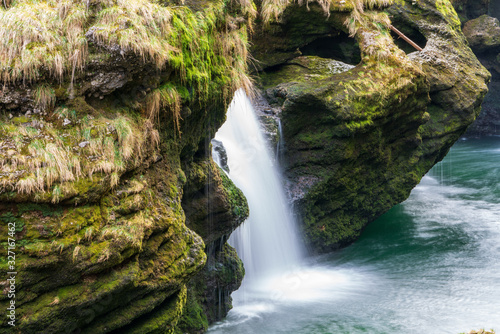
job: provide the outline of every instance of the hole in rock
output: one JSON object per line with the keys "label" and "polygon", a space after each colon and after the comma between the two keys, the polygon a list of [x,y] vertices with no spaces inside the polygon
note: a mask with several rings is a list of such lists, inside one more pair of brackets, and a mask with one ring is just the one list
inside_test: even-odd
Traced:
{"label": "hole in rock", "polygon": [[310,56],[318,56],[324,58],[330,58],[341,61],[348,64],[355,65],[359,64],[361,61],[361,52],[357,41],[344,33],[339,33],[339,35],[335,36],[322,37],[299,49],[303,55]]}
{"label": "hole in rock", "polygon": [[[423,34],[419,30],[414,27],[412,27],[400,22],[394,21],[393,26],[401,32],[407,37],[423,49],[427,45],[427,40]],[[397,34],[391,30],[391,34],[396,45],[407,54],[417,51],[417,50]]]}

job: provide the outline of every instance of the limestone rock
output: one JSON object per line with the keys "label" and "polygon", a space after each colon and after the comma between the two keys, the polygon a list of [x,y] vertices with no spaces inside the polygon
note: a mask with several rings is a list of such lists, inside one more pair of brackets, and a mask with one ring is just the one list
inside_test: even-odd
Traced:
{"label": "limestone rock", "polygon": [[500,24],[498,19],[485,15],[483,15],[478,18],[471,20],[465,23],[463,31],[472,49],[476,52],[482,53],[480,52],[500,50]]}
{"label": "limestone rock", "polygon": [[[246,78],[246,25],[248,21],[239,4],[231,3],[231,13],[239,17],[230,18],[225,2],[205,1],[197,14],[181,4],[166,8],[167,1],[142,1],[139,6],[116,3],[33,1],[28,3],[8,2],[0,26],[3,34],[15,34],[11,44],[0,47],[0,241],[6,245],[10,224],[16,224],[16,310],[19,316],[13,333],[173,333],[184,313],[191,313],[189,301],[201,295],[191,293],[192,279],[199,273],[207,274],[207,258],[217,266],[209,284],[224,283],[224,294],[229,295],[241,282],[243,270],[234,252],[225,243],[227,236],[249,211],[243,196],[229,180],[218,174],[208,177],[198,173],[204,164],[219,172],[211,160],[208,143],[225,118],[226,108],[234,92]],[[206,221],[214,213],[226,219],[212,229],[200,230],[204,238],[192,230]],[[197,182],[212,180],[216,190],[205,193]],[[0,323],[0,332],[12,331],[5,316]],[[201,204],[213,201],[216,211],[203,211]],[[0,296],[0,306],[6,309],[9,299],[5,291]],[[239,22],[230,31],[224,23],[228,20]],[[102,21],[103,11],[112,7],[106,13],[117,17]],[[223,299],[225,313],[230,307],[229,297]],[[212,312],[215,303],[207,305],[203,312]],[[214,293],[216,287],[207,284],[207,293]],[[7,272],[7,261],[2,261],[1,272]],[[51,33],[38,33],[40,26]],[[28,34],[36,31],[36,40]]]}
{"label": "limestone rock", "polygon": [[[396,204],[406,199],[412,189],[432,166],[443,158],[451,146],[477,117],[490,75],[471,52],[460,30],[460,21],[449,3],[430,0],[416,1],[401,1],[388,8],[394,24],[425,47],[423,51],[404,54],[388,37],[389,33],[376,27],[359,28],[355,37],[361,53],[361,62],[346,72],[332,74],[325,68],[310,66],[313,55],[288,61],[261,74],[262,83],[270,102],[282,108],[282,123],[286,146],[285,173],[289,180],[289,189],[301,219],[306,241],[316,252],[325,252],[348,244],[357,239],[365,226]],[[334,36],[346,17],[332,15],[318,32],[316,37],[321,39],[323,33]],[[293,26],[294,17],[314,16],[314,11],[298,10],[285,16],[279,33],[286,35]],[[335,58],[339,54],[327,49],[313,48],[323,57]],[[333,61],[325,58],[318,63]]]}

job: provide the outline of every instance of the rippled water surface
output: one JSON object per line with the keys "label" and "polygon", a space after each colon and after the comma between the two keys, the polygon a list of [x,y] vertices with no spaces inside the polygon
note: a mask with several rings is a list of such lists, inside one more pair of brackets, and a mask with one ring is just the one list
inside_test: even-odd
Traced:
{"label": "rippled water surface", "polygon": [[226,320],[211,327],[209,333],[454,333],[458,333],[480,328],[494,328],[500,332],[500,137],[464,140],[457,143],[443,161],[434,167],[414,190],[408,200],[394,208],[367,228],[360,240],[349,247],[338,252],[310,260],[305,264],[275,277],[263,279],[258,285],[241,289],[234,293],[235,305]]}

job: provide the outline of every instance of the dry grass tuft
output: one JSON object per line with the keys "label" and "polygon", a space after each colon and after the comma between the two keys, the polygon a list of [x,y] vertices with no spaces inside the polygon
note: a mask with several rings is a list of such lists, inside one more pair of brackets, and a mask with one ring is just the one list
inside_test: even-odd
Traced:
{"label": "dry grass tuft", "polygon": [[144,61],[151,60],[160,68],[164,66],[169,57],[170,53],[178,51],[176,48],[169,44],[168,37],[172,32],[171,21],[171,13],[170,9],[148,0],[116,0],[115,2],[107,1],[104,9],[97,13],[96,20],[91,29],[92,31],[91,38],[98,43],[102,45],[119,45],[124,52],[132,51],[142,57]]}
{"label": "dry grass tuft", "polygon": [[150,93],[142,107],[148,118],[139,120],[118,111],[112,118],[101,117],[93,121],[77,119],[76,111],[63,107],[56,108],[56,94],[50,86],[38,85],[34,92],[34,99],[39,108],[45,110],[55,109],[51,123],[34,115],[30,122],[19,120],[25,125],[0,124],[0,192],[6,190],[25,194],[44,193],[57,203],[70,193],[79,191],[74,183],[83,178],[91,178],[97,174],[115,187],[125,171],[138,166],[159,146],[160,136],[155,127],[165,112],[177,135],[181,135],[181,104],[185,102],[203,104],[229,102],[235,91],[242,87],[252,96],[254,84],[248,75],[247,29],[256,14],[252,0],[234,0],[214,3],[202,12],[194,13],[186,7],[166,7],[153,0],[93,0],[89,7],[86,1],[68,0],[23,0],[14,2],[7,10],[0,10],[0,78],[4,83],[35,82],[42,74],[46,81],[48,75],[59,80],[71,79],[70,93],[76,71],[83,70],[89,57],[88,40],[108,49],[134,53],[161,69],[166,66],[175,73],[174,80],[162,85]]}
{"label": "dry grass tuft", "polygon": [[81,249],[81,247],[80,246],[76,246],[74,249],[72,257],[73,261],[74,262],[75,262]]}
{"label": "dry grass tuft", "polygon": [[34,1],[18,2],[7,10],[0,11],[0,59],[1,80],[5,82],[14,82],[20,80],[31,82],[38,78],[43,67],[51,75],[62,80],[65,71],[69,69],[69,64],[75,64],[79,69],[83,67],[87,49],[87,41],[84,35],[84,28],[88,19],[86,7],[81,1],[59,1],[49,0],[47,1]]}
{"label": "dry grass tuft", "polygon": [[[43,130],[29,127],[0,124],[0,138],[13,138],[8,141],[9,150],[0,149],[0,189],[15,191],[21,194],[29,194],[41,192],[50,192],[52,200],[55,204],[67,193],[72,193],[76,191],[67,185],[81,178],[91,178],[94,173],[101,173],[110,175],[110,186],[117,186],[120,177],[126,170],[137,167],[146,157],[146,152],[157,149],[159,144],[159,134],[150,120],[136,121],[125,115],[119,115],[114,119],[100,118],[92,122],[88,121],[68,129],[56,129],[52,123],[39,120],[35,123],[43,125]],[[0,140],[3,147],[4,141]]]}
{"label": "dry grass tuft", "polygon": [[156,89],[149,94],[148,94],[145,105],[147,115],[149,120],[157,124],[160,124],[160,110],[167,110],[172,116],[173,123],[176,131],[179,136],[181,135],[180,125],[181,117],[181,98],[175,87],[169,84],[166,84]]}
{"label": "dry grass tuft", "polygon": [[[354,37],[360,28],[376,30],[380,30],[381,27],[388,28],[391,23],[389,17],[384,13],[372,11],[371,10],[369,14],[365,13],[365,6],[369,8],[373,8],[373,5],[365,5],[366,1],[358,1],[354,3],[354,6],[350,16],[346,21],[345,24],[349,31],[350,36]],[[379,1],[376,3],[384,3],[389,1]]]}
{"label": "dry grass tuft", "polygon": [[345,1],[335,0],[263,0],[262,5],[261,15],[264,22],[269,23],[274,21],[279,22],[282,14],[288,6],[294,3],[307,6],[311,3],[317,3],[323,10],[328,18],[330,11],[332,9],[344,11],[349,10],[356,10],[362,12],[365,8],[367,9],[380,8],[388,6],[392,4],[394,0],[349,0]]}
{"label": "dry grass tuft", "polygon": [[291,0],[263,0],[262,5],[261,15],[264,22],[279,21],[281,15],[284,11],[292,2]]}
{"label": "dry grass tuft", "polygon": [[142,211],[133,215],[133,216],[114,225],[105,227],[101,232],[100,237],[101,241],[109,240],[116,243],[121,243],[125,242],[139,249],[142,249],[142,242],[147,230],[153,226],[153,222],[151,218],[146,217]]}
{"label": "dry grass tuft", "polygon": [[45,110],[54,107],[54,106],[56,102],[56,98],[54,90],[49,86],[44,84],[41,84],[36,87],[34,94],[35,102],[41,110]]}

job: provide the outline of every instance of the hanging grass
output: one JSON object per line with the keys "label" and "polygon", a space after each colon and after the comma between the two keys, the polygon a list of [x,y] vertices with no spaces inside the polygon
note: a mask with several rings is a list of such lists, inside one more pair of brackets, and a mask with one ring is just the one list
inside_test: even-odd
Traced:
{"label": "hanging grass", "polygon": [[240,28],[233,14],[244,18],[246,26],[250,26],[256,14],[255,6],[251,0],[227,0],[214,3],[201,12],[194,13],[186,6],[167,7],[151,0],[99,0],[85,1],[71,0],[57,1],[53,0],[16,2],[6,10],[0,10],[0,78],[5,84],[20,81],[27,83],[36,81],[44,73],[61,81],[66,74],[74,77],[76,71],[82,71],[89,58],[89,42],[123,53],[133,52],[145,62],[152,62],[160,71],[167,66],[176,70],[183,84],[193,86],[201,96],[206,96],[210,80],[215,80],[229,92],[241,87],[250,91],[251,83],[247,76],[246,64],[247,58],[247,44],[246,27]]}
{"label": "hanging grass", "polygon": [[37,106],[41,108],[41,110],[51,109],[55,105],[56,99],[55,92],[53,88],[49,86],[44,84],[41,84],[36,87],[34,94],[35,104],[36,102]]}
{"label": "hanging grass", "polygon": [[[166,113],[175,133],[181,136],[181,103],[204,105],[229,101],[236,89],[241,88],[252,94],[252,82],[248,75],[247,29],[256,15],[255,6],[251,0],[226,0],[214,3],[195,13],[185,6],[168,7],[150,0],[98,0],[82,1],[72,0],[54,1],[21,0],[6,5],[0,11],[0,79],[5,84],[31,84],[34,88],[31,94],[38,108],[48,113],[50,117],[18,117],[0,124],[0,191],[16,191],[20,194],[49,193],[55,203],[69,193],[76,191],[77,183],[98,173],[101,177],[106,176],[111,186],[116,186],[125,171],[138,166],[159,146],[160,135],[157,129],[162,113]],[[99,52],[106,50],[110,53],[133,54],[162,71],[174,72],[170,79],[151,91],[142,104],[133,106],[140,109],[149,117],[139,119],[131,115],[140,110],[116,110],[116,114],[91,118],[62,105],[66,99],[57,87],[57,82],[69,82],[71,91],[95,49]],[[44,84],[35,84],[42,77]]]}
{"label": "hanging grass", "polygon": [[329,16],[331,11],[350,11],[357,10],[361,12],[365,9],[382,8],[392,4],[394,0],[263,0],[261,14],[263,21],[267,23],[273,22],[279,22],[284,11],[289,5],[296,3],[301,6],[304,5],[308,6],[311,3],[316,3],[322,8],[326,16]]}
{"label": "hanging grass", "polygon": [[7,83],[19,81],[28,82],[34,81],[40,76],[42,68],[55,78],[62,80],[64,73],[73,65],[82,69],[87,52],[87,41],[84,35],[84,29],[89,16],[83,1],[52,1],[19,1],[6,10],[0,10],[0,58],[1,80]]}
{"label": "hanging grass", "polygon": [[104,45],[118,45],[124,52],[131,51],[142,57],[144,61],[152,61],[158,68],[162,68],[166,63],[169,53],[175,50],[175,47],[169,44],[167,39],[169,34],[173,33],[171,25],[171,10],[167,7],[162,6],[149,0],[117,0],[113,1],[104,1],[100,4],[104,7],[96,13],[96,18],[91,27],[92,32],[89,37],[99,44]]}
{"label": "hanging grass", "polygon": [[159,145],[159,134],[149,119],[138,121],[124,114],[112,119],[102,118],[94,120],[88,120],[66,129],[56,129],[51,122],[37,121],[43,130],[26,127],[18,127],[7,124],[0,124],[0,146],[10,149],[0,149],[0,187],[4,190],[15,191],[21,194],[52,191],[52,199],[56,202],[66,189],[57,185],[84,178],[92,178],[92,174],[99,173],[111,175],[111,186],[115,186],[118,182],[119,176],[128,169],[139,166],[146,157],[146,153]]}

